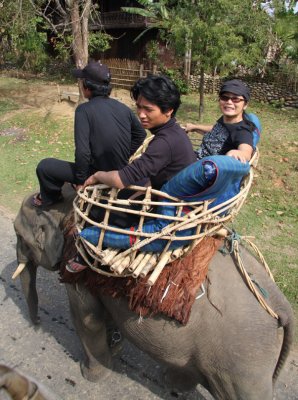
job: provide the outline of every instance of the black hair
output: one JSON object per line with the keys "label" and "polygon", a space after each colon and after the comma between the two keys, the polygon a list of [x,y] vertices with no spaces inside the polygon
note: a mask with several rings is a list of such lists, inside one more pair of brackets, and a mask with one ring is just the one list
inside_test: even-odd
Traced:
{"label": "black hair", "polygon": [[172,117],[175,115],[181,103],[180,94],[176,86],[172,80],[168,77],[164,75],[151,75],[147,77],[139,79],[133,86],[131,89],[131,96],[136,102],[140,95],[150,102],[156,105],[161,109],[162,113],[165,113],[171,109],[173,109]]}
{"label": "black hair", "polygon": [[100,83],[95,83],[87,79],[83,79],[83,86],[85,89],[89,89],[91,92],[91,98],[99,96],[103,97],[107,97],[110,95],[112,88],[111,84],[109,83],[104,82]]}
{"label": "black hair", "polygon": [[257,129],[256,125],[250,120],[246,112],[244,110],[243,115],[243,119],[249,127],[251,132],[252,132]]}

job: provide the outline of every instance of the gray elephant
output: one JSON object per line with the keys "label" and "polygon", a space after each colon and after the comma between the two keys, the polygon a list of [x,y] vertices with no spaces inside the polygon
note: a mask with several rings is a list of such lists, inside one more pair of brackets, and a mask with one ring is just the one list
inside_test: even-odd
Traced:
{"label": "gray elephant", "polygon": [[[216,399],[237,400],[268,400],[273,398],[273,385],[287,357],[293,338],[293,313],[288,302],[257,260],[242,246],[241,251],[244,264],[248,272],[259,287],[264,288],[269,295],[267,302],[278,315],[278,320],[274,318],[261,306],[247,286],[237,268],[233,257],[217,252],[211,261],[205,285],[207,289],[206,294],[194,302],[188,323],[183,325],[174,320],[160,314],[153,317],[144,317],[140,320],[139,315],[129,310],[127,299],[109,297],[101,293],[96,297],[88,290],[83,281],[75,284],[66,283],[72,318],[77,332],[85,349],[85,358],[81,363],[82,374],[88,380],[96,382],[106,378],[112,367],[112,358],[107,339],[107,328],[111,323],[111,318],[123,335],[138,347],[166,367],[165,380],[170,387],[180,391],[190,389],[201,383]],[[35,219],[35,229],[27,226],[26,235],[22,235],[22,224],[27,220],[25,216],[38,212],[31,207],[30,198],[26,198],[15,222],[15,227],[18,239],[17,250],[18,262],[26,262],[26,267],[20,275],[31,318],[34,323],[38,323],[36,284],[36,269],[38,264],[52,271],[61,258],[61,253],[52,248],[56,255],[54,261],[44,254],[45,249],[50,252],[50,245],[44,228],[43,243],[34,244],[34,235],[28,239],[30,232],[37,231],[38,219]],[[56,222],[50,235],[52,243],[56,243],[55,236],[60,237],[67,214],[71,209],[71,200],[67,207],[58,205],[52,210],[46,211]],[[279,331],[284,332],[280,340]]]}

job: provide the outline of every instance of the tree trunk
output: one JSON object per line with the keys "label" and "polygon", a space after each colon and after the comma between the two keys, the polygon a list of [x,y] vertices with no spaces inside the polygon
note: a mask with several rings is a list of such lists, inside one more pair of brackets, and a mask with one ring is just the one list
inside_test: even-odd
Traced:
{"label": "tree trunk", "polygon": [[[73,38],[73,44],[72,44],[75,63],[77,68],[83,68],[88,62],[88,38],[89,34],[88,23],[90,14],[91,4],[91,0],[72,0],[70,9],[71,17],[71,22]],[[82,102],[84,98],[82,90],[81,85],[79,85],[79,94],[80,92],[79,102]],[[80,9],[82,9],[82,13],[80,15]]]}
{"label": "tree trunk", "polygon": [[199,121],[201,121],[204,110],[204,67],[201,67],[200,70],[200,80],[199,93],[200,97],[199,110]]}
{"label": "tree trunk", "polygon": [[216,93],[215,92],[215,88],[216,82],[215,84],[216,79],[217,67],[216,65],[213,71],[212,87],[212,94]]}
{"label": "tree trunk", "polygon": [[184,74],[188,82],[189,80],[191,70],[191,66],[192,48],[191,50],[192,45],[192,41],[190,38],[186,38],[185,42],[185,46],[184,65]]}

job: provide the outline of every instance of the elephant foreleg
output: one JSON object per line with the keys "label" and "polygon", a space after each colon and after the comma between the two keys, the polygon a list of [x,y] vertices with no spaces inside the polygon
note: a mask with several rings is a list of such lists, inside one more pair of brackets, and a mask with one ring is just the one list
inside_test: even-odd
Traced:
{"label": "elephant foreleg", "polygon": [[83,285],[75,284],[77,285],[66,284],[67,293],[68,293],[71,315],[75,328],[84,348],[85,355],[85,359],[81,364],[81,371],[83,376],[90,381],[97,382],[103,379],[111,372],[112,366],[112,359],[107,340],[106,326],[104,318],[105,313],[104,308],[100,300],[91,295]]}
{"label": "elephant foreleg", "polygon": [[20,278],[22,287],[28,307],[29,311],[29,315],[32,322],[35,325],[39,324],[40,320],[38,316],[38,297],[36,289],[36,277],[37,267],[33,262],[28,261],[26,266],[20,274]]}

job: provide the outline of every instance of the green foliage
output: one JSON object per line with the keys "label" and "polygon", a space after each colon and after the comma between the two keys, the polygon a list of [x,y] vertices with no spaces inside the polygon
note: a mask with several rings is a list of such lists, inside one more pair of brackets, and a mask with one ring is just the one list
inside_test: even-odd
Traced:
{"label": "green foliage", "polygon": [[184,76],[177,70],[175,69],[163,68],[162,67],[161,72],[166,75],[173,80],[181,94],[187,94],[189,90],[188,84]]}
{"label": "green foliage", "polygon": [[104,52],[110,48],[111,47],[110,43],[113,39],[112,36],[103,32],[97,31],[99,32],[89,32],[89,36],[88,47],[90,54],[94,51],[100,52]]}
{"label": "green foliage", "polygon": [[279,99],[277,100],[272,100],[270,103],[273,107],[278,108],[283,108],[284,106],[285,100],[283,99]]}
{"label": "green foliage", "polygon": [[47,36],[46,32],[43,32],[37,29],[42,26],[42,18],[34,17],[29,20],[26,27],[26,31],[22,32],[16,31],[12,31],[10,37],[13,43],[12,51],[10,57],[12,61],[24,69],[37,72],[43,71],[46,67],[48,59],[48,57],[45,51],[45,47],[47,42]]}
{"label": "green foliage", "polygon": [[154,28],[158,28],[161,34],[163,31],[167,31],[171,23],[169,13],[169,9],[168,11],[167,6],[168,0],[161,0],[157,2],[153,2],[152,0],[136,0],[144,8],[134,7],[121,7],[121,10],[128,13],[142,16],[148,19],[148,27],[138,35],[134,41],[135,42],[141,38],[145,33]]}
{"label": "green foliage", "polygon": [[[89,54],[92,54],[94,52],[104,52],[110,48],[110,43],[113,39],[111,36],[103,32],[97,31],[99,32],[89,32],[88,49]],[[56,58],[61,61],[66,62],[70,59],[73,37],[69,34],[70,35],[58,35],[55,39],[53,44],[56,54]]]}
{"label": "green foliage", "polygon": [[61,61],[66,62],[69,60],[72,41],[72,35],[69,34],[67,35],[58,34],[56,38],[54,39],[53,40],[52,44],[55,50],[56,54],[56,58]]}
{"label": "green foliage", "polygon": [[172,41],[176,49],[182,54],[184,52],[186,40],[191,43],[192,55],[194,61],[198,61],[206,72],[211,72],[216,66],[229,71],[234,71],[239,65],[251,67],[256,65],[259,61],[263,59],[265,50],[267,43],[266,39],[271,17],[260,7],[260,2],[251,0],[244,2],[240,0],[236,0],[232,3],[226,0],[220,0],[216,2],[216,6],[208,0],[197,0],[190,2],[183,0],[179,0],[176,7],[171,10],[171,18],[173,22],[170,31]]}
{"label": "green foliage", "polygon": [[154,40],[152,40],[147,44],[146,49],[146,51],[148,59],[152,61],[154,63],[156,63],[158,59],[159,50],[158,41]]}
{"label": "green foliage", "polygon": [[285,7],[284,3],[280,4],[276,4],[276,8],[274,14],[274,24],[273,31],[277,40],[279,41],[279,46],[278,61],[284,57],[292,60],[296,62],[298,61],[298,14],[294,12],[294,6]]}
{"label": "green foliage", "polygon": [[1,33],[0,49],[2,62],[10,62],[24,69],[38,72],[43,71],[47,64],[48,58],[45,51],[47,43],[47,36],[44,28],[43,21],[40,17],[36,17],[30,1],[24,0],[20,8],[18,2],[8,0],[0,15],[0,20],[2,28]]}

